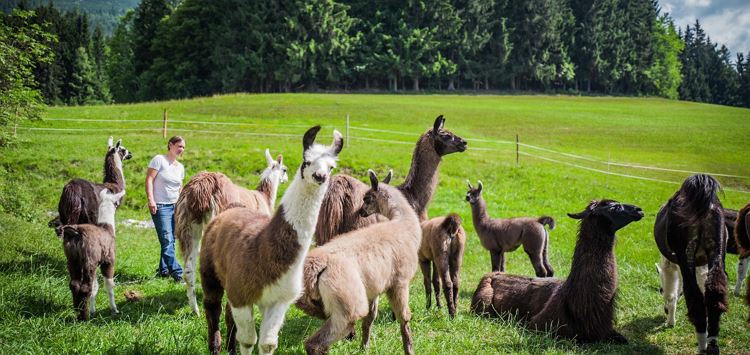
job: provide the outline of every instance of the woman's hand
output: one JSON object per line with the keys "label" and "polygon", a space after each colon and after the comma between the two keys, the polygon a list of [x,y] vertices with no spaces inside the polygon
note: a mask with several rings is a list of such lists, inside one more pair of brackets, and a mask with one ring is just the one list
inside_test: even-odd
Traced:
{"label": "woman's hand", "polygon": [[149,210],[152,215],[156,214],[157,210],[156,202],[150,201],[148,203]]}

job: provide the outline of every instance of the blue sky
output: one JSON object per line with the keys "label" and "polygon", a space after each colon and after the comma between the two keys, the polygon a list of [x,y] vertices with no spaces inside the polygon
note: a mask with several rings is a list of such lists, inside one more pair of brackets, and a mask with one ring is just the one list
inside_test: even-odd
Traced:
{"label": "blue sky", "polygon": [[696,18],[700,20],[701,25],[713,42],[726,45],[732,53],[732,57],[734,61],[734,53],[741,52],[747,55],[750,50],[750,0],[659,0],[662,12],[669,12],[674,20],[676,25],[684,30],[685,26],[689,24],[692,26],[695,22]]}

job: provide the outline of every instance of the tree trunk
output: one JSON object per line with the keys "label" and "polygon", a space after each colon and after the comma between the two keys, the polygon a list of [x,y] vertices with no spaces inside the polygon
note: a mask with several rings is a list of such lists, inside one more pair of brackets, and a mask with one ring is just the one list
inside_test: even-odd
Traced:
{"label": "tree trunk", "polygon": [[488,76],[485,75],[484,78],[484,82],[485,90],[489,91],[490,89],[489,83],[489,79]]}
{"label": "tree trunk", "polygon": [[516,90],[516,81],[514,76],[511,76],[510,80],[511,90]]}
{"label": "tree trunk", "polygon": [[419,87],[419,78],[418,76],[414,76],[413,79],[413,89],[416,93],[417,92],[420,90]]}
{"label": "tree trunk", "polygon": [[452,91],[456,90],[455,89],[454,80],[455,79],[451,78],[450,77],[447,90]]}

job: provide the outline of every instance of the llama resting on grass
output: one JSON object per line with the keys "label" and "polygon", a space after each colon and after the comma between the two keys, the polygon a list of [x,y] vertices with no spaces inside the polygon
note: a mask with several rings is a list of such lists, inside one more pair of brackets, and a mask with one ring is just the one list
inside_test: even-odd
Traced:
{"label": "llama resting on grass", "polygon": [[235,184],[222,173],[202,172],[192,177],[182,190],[175,206],[175,236],[178,241],[185,265],[184,275],[189,303],[194,313],[199,315],[199,310],[195,292],[196,264],[200,248],[203,226],[217,215],[233,206],[242,206],[264,215],[271,216],[274,211],[276,197],[279,185],[287,181],[287,169],[283,162],[283,158],[280,154],[275,161],[268,150],[266,148],[265,153],[267,168],[262,172],[260,182],[255,190],[249,190]]}
{"label": "llama resting on grass", "polygon": [[492,271],[505,271],[504,253],[513,251],[522,245],[530,259],[537,277],[552,277],[554,272],[548,260],[547,253],[549,241],[549,235],[543,225],[547,225],[552,231],[555,227],[555,222],[552,217],[546,216],[535,218],[527,217],[507,218],[490,218],[487,212],[487,207],[482,195],[483,184],[480,180],[476,189],[469,183],[466,199],[471,204],[473,224],[483,247],[490,251]]}
{"label": "llama resting on grass", "polygon": [[[219,354],[221,341],[219,322],[224,291],[227,295],[230,307],[226,313],[228,348],[231,353],[235,350],[235,338],[239,343],[242,354],[250,353],[259,339],[259,353],[273,353],[278,344],[278,334],[289,306],[298,298],[302,291],[303,262],[311,244],[320,206],[338,155],[343,146],[343,139],[339,131],[334,131],[333,145],[329,147],[313,143],[321,126],[317,126],[308,130],[303,137],[303,161],[294,178],[281,199],[280,206],[272,217],[248,208],[232,208],[216,216],[207,226],[200,254],[201,283],[204,293],[203,303],[208,325],[208,350],[213,354]],[[260,339],[256,334],[252,307],[257,304],[262,314]]]}
{"label": "llama resting on grass", "polygon": [[[460,270],[462,263],[466,239],[465,231],[461,225],[461,220],[457,213],[442,217],[436,217],[422,223],[422,239],[418,254],[419,261],[422,272],[428,310],[431,306],[431,280],[437,307],[441,308],[440,295],[440,288],[442,283],[450,318],[455,316],[460,283]],[[432,265],[432,275],[430,272]]]}
{"label": "llama resting on grass", "polygon": [[417,215],[399,190],[386,184],[380,184],[374,172],[370,170],[371,189],[366,192],[361,210],[364,217],[378,212],[390,220],[350,232],[310,252],[305,262],[304,273],[304,295],[297,301],[297,306],[310,315],[327,318],[322,327],[311,337],[305,341],[305,349],[308,354],[326,354],[332,343],[352,333],[357,320],[362,319],[362,346],[366,348],[369,341],[371,326],[377,315],[378,297],[385,292],[400,326],[404,350],[408,355],[413,353],[410,327],[411,313],[409,307],[409,284],[417,269],[417,253],[421,240],[421,229]]}
{"label": "llama resting on grass", "polygon": [[[403,184],[397,187],[409,202],[422,222],[427,219],[427,208],[435,192],[438,181],[438,169],[443,156],[457,152],[462,152],[466,150],[467,144],[465,140],[449,131],[444,129],[445,120],[442,115],[437,117],[432,128],[421,135],[414,150],[410,170]],[[333,177],[330,186],[323,203],[316,229],[316,243],[319,247],[339,235],[384,220],[383,216],[377,215],[362,217],[358,212],[362,204],[362,198],[370,186],[352,177],[341,174]]]}
{"label": "llama resting on grass", "polygon": [[99,184],[83,179],[73,179],[64,186],[58,205],[59,222],[52,220],[50,224],[64,225],[96,223],[98,219],[97,214],[99,203],[100,192],[105,189],[116,193],[125,190],[125,180],[123,172],[122,161],[132,159],[132,154],[122,145],[120,139],[113,146],[113,138],[109,137],[107,150],[104,163],[104,184]]}
{"label": "llama resting on grass", "polygon": [[117,194],[110,194],[108,190],[104,189],[100,191],[97,215],[98,219],[96,224],[61,225],[56,228],[56,232],[63,241],[63,246],[67,261],[67,267],[70,279],[69,286],[72,293],[74,309],[78,312],[78,320],[88,320],[91,314],[95,313],[95,301],[99,286],[96,275],[96,268],[100,267],[105,280],[105,285],[109,298],[110,310],[114,313],[119,313],[114,300],[115,235],[115,212],[120,200],[125,193],[124,189]]}
{"label": "llama resting on grass", "polygon": [[547,278],[532,278],[496,272],[485,275],[481,280],[473,296],[471,310],[477,314],[497,317],[501,315],[515,315],[531,330],[549,330],[555,332],[557,336],[575,340],[582,343],[604,341],[626,343],[626,339],[613,328],[618,277],[614,252],[615,232],[632,222],[643,218],[643,211],[637,206],[621,204],[612,200],[591,201],[584,211],[568,216],[581,220],[570,273],[566,280]]}

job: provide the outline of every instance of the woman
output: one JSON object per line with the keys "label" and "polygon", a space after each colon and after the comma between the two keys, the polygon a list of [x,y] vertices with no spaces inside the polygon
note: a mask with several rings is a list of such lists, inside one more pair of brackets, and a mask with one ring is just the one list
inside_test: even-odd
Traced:
{"label": "woman", "polygon": [[185,140],[179,136],[173,136],[168,143],[168,153],[156,155],[149,164],[145,182],[148,205],[161,247],[161,254],[157,273],[158,277],[171,277],[177,282],[181,282],[183,270],[176,259],[175,250],[174,223],[174,207],[178,198],[184,176],[184,166],[176,159],[182,155],[185,148]]}

